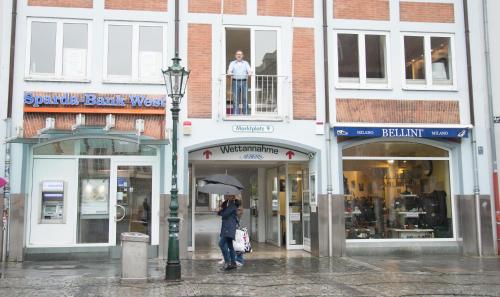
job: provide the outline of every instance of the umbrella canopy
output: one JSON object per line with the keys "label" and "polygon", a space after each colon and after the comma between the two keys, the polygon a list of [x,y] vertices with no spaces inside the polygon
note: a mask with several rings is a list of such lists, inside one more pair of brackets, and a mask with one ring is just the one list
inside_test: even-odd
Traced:
{"label": "umbrella canopy", "polygon": [[5,179],[0,177],[0,188],[4,187],[7,183],[7,179],[6,181]]}
{"label": "umbrella canopy", "polygon": [[239,188],[229,185],[222,184],[218,183],[211,183],[205,185],[198,188],[198,191],[205,193],[211,194],[230,195],[236,195],[241,194],[241,190]]}
{"label": "umbrella canopy", "polygon": [[215,174],[206,177],[203,180],[209,183],[216,183],[233,186],[240,189],[240,190],[244,189],[244,188],[240,181],[239,181],[235,178],[227,174]]}

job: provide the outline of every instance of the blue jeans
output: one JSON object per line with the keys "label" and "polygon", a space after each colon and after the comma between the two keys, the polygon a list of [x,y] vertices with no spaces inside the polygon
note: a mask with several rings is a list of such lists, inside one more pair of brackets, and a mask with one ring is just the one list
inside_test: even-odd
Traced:
{"label": "blue jeans", "polygon": [[242,263],[240,264],[244,264],[244,262],[243,253],[237,253],[236,256],[236,261]]}
{"label": "blue jeans", "polygon": [[[247,80],[245,79],[233,79],[232,82],[233,111],[233,115],[237,115],[241,113],[242,114],[247,115],[248,113],[247,89]],[[241,110],[240,109],[240,104],[242,105]]]}
{"label": "blue jeans", "polygon": [[221,237],[223,236],[220,237],[219,246],[220,248],[223,256],[226,263],[234,263],[236,260],[236,255],[235,251],[233,247],[233,239],[226,237]]}

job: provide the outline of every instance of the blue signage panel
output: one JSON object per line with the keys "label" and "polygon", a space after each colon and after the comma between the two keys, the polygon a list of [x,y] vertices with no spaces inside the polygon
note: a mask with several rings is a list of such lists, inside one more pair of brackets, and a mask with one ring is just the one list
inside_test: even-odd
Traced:
{"label": "blue signage panel", "polygon": [[336,136],[353,137],[366,137],[407,138],[468,138],[468,128],[417,128],[395,127],[334,127],[334,133]]}
{"label": "blue signage panel", "polygon": [[163,108],[167,105],[164,97],[152,98],[147,95],[121,95],[119,94],[105,95],[93,93],[75,94],[71,93],[52,93],[42,94],[30,92],[25,92],[24,97],[24,104],[34,108],[45,107],[76,107],[81,106],[88,107],[92,106],[105,107],[124,107],[129,105],[132,108]]}

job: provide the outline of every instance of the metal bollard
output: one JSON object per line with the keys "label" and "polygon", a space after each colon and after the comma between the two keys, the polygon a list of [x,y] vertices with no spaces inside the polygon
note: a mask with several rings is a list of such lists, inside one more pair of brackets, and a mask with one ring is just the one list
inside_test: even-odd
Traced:
{"label": "metal bollard", "polygon": [[145,234],[136,232],[127,232],[121,233],[122,249],[122,266],[121,283],[136,283],[147,282],[148,272],[147,262],[148,260],[148,250],[149,236]]}

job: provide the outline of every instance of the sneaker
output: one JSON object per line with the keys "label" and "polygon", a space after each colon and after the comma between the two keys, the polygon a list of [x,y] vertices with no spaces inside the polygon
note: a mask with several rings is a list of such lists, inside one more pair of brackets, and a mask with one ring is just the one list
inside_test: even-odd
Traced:
{"label": "sneaker", "polygon": [[224,265],[225,264],[225,260],[223,259],[219,261],[218,262],[219,265]]}
{"label": "sneaker", "polygon": [[243,265],[243,263],[238,261],[236,261],[236,266],[238,267],[242,267]]}
{"label": "sneaker", "polygon": [[227,271],[232,270],[237,268],[236,262],[235,264],[234,262],[226,266],[224,270]]}

